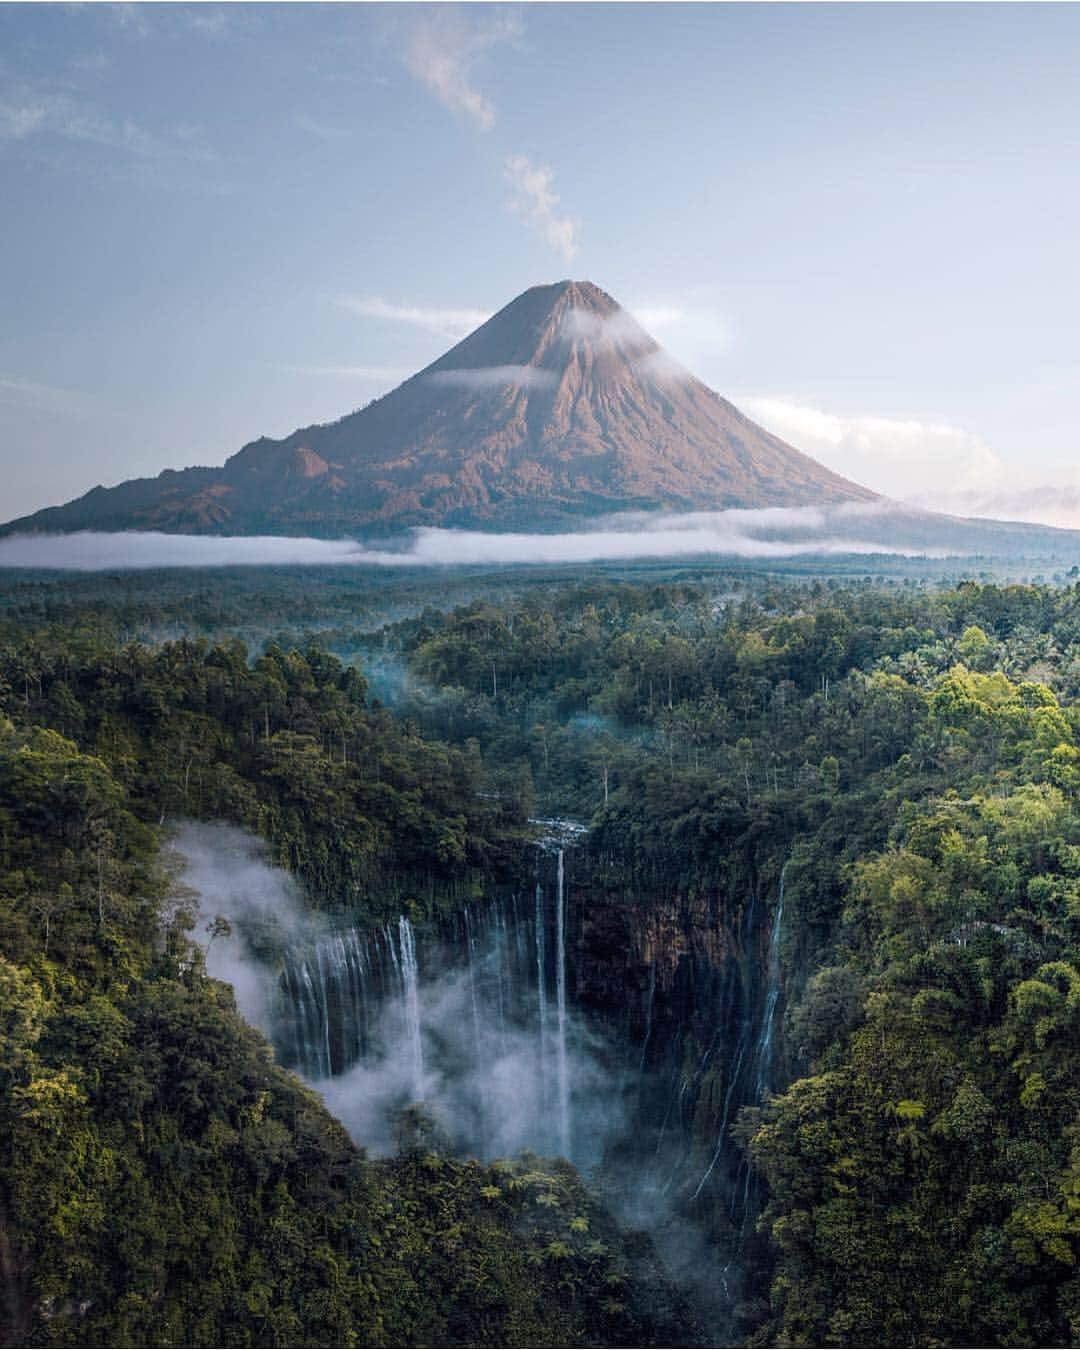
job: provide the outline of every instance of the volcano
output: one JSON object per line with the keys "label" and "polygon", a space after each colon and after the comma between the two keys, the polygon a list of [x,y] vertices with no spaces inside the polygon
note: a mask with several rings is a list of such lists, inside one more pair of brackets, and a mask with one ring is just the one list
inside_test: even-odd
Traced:
{"label": "volcano", "polygon": [[557,529],[589,518],[627,510],[701,510],[822,505],[875,500],[875,494],[839,476],[763,429],[669,358],[657,343],[613,298],[591,283],[564,281],[527,290],[431,365],[383,397],[336,422],[304,428],[279,441],[263,437],[245,446],[220,468],[195,467],[91,490],[81,498],[8,524],[2,532],[142,529],[205,534],[388,535],[416,526]]}

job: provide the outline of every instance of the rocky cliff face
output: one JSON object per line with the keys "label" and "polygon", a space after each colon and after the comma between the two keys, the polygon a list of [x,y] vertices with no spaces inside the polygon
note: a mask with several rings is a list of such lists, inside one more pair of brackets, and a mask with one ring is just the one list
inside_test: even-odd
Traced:
{"label": "rocky cliff face", "polygon": [[628,509],[712,509],[873,501],[874,494],[840,477],[763,429],[671,360],[615,300],[590,282],[563,282],[526,291],[437,361],[373,404],[332,424],[307,427],[280,441],[263,438],[244,447],[220,469],[195,468],[105,488],[5,527],[48,530],[141,528],[193,533],[389,533],[420,525],[551,528],[582,518]]}
{"label": "rocky cliff face", "polygon": [[[689,970],[698,967],[719,970],[728,962],[742,962],[746,956],[743,930],[747,916],[741,907],[732,912],[716,893],[689,896],[681,894],[661,899],[641,896],[596,895],[582,887],[579,900],[583,960],[579,974],[578,996],[583,1002],[602,1007],[622,1007],[650,988],[658,999],[670,1001]],[[639,1020],[647,1019],[644,1009]]]}
{"label": "rocky cliff face", "polygon": [[569,858],[575,1001],[607,1023],[618,1058],[632,1130],[605,1156],[606,1174],[627,1198],[630,1217],[653,1231],[661,1251],[696,1297],[711,1327],[721,1329],[719,1343],[736,1344],[750,1269],[760,1284],[767,1259],[754,1232],[763,1194],[732,1133],[742,1107],[755,1105],[786,1079],[782,1033],[784,990],[776,949],[778,885],[756,881],[736,895],[716,886],[692,893],[603,886],[584,852]]}
{"label": "rocky cliff face", "polygon": [[[665,1154],[670,1186],[686,1198],[692,1196],[708,1167],[713,1193],[722,1194],[741,1167],[741,1157],[725,1136],[741,1106],[756,1103],[758,1087],[768,1076],[779,1036],[780,971],[770,963],[770,939],[775,926],[776,896],[759,897],[754,889],[739,899],[714,890],[658,894],[606,889],[590,881],[584,858],[571,860],[571,875],[582,879],[570,885],[576,1002],[601,1014],[618,1030],[619,1042],[633,1046],[640,1076],[638,1125],[642,1139],[652,1138],[646,1150]],[[719,1145],[724,1158],[713,1158]]]}

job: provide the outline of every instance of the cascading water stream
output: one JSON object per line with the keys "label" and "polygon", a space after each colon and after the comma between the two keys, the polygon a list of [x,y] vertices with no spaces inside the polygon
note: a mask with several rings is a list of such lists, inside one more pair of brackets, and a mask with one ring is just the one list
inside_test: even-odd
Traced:
{"label": "cascading water stream", "polygon": [[[772,1063],[774,1022],[781,989],[780,943],[782,930],[787,862],[780,873],[776,910],[771,927],[766,959],[766,980],[756,1047],[748,1057],[748,1051],[753,1043],[753,1024],[748,1018],[742,1022],[724,1096],[717,1141],[708,1166],[691,1195],[691,1200],[696,1200],[713,1174],[727,1147],[727,1133],[735,1098],[735,1091],[743,1071],[744,1062],[749,1058],[747,1073],[753,1073],[751,1103],[764,1101],[769,1092]],[[744,1223],[749,1203],[750,1169],[743,1164],[746,1173],[742,1190]],[[752,919],[757,904],[751,896],[749,928],[753,929]],[[731,1197],[735,1202],[736,1190]]]}
{"label": "cascading water stream", "polygon": [[711,1176],[724,1150],[727,1140],[727,1131],[734,1091],[738,1082],[746,1049],[748,1026],[744,1024],[739,1039],[737,1052],[733,1067],[729,1075],[716,1147],[708,1167],[690,1198],[696,1200]]}
{"label": "cascading water stream", "polygon": [[411,1060],[414,1096],[418,1101],[423,1099],[425,1083],[424,1070],[424,1057],[419,992],[419,983],[414,934],[409,920],[403,915],[399,921],[402,978],[407,1031]]}
{"label": "cascading water stream", "polygon": [[564,860],[564,849],[560,847],[557,856],[556,933],[557,958],[556,965],[557,1039],[557,1073],[559,1128],[559,1145],[563,1156],[569,1157],[571,1145],[568,1056],[567,1051],[566,961],[565,865]]}
{"label": "cascading water stream", "polygon": [[[261,926],[235,938],[252,989],[247,1016],[272,1037],[282,1063],[308,1078],[355,1139],[373,1156],[392,1156],[409,1138],[489,1161],[527,1151],[550,1156],[559,1153],[584,1169],[603,1163],[602,1183],[616,1212],[662,1236],[675,1216],[712,1223],[720,1200],[743,1191],[743,1232],[755,1193],[740,1185],[727,1135],[738,1108],[766,1091],[772,1077],[774,1025],[781,993],[779,952],[784,914],[783,876],[762,964],[761,896],[751,897],[724,943],[697,943],[698,915],[686,951],[666,942],[666,931],[643,931],[651,947],[647,971],[633,971],[638,997],[619,1005],[620,989],[630,993],[618,914],[575,902],[582,891],[568,887],[569,846],[579,830],[563,821],[548,821],[538,845],[536,878],[521,895],[502,892],[415,928],[405,914],[379,929],[327,931],[320,919],[302,915],[285,929],[291,942],[274,965],[258,955],[268,947]],[[704,1122],[720,1132],[706,1169],[700,1151]],[[688,1207],[709,1185],[709,1205]],[[737,1241],[725,1270],[741,1258]]]}
{"label": "cascading water stream", "polygon": [[757,1070],[755,1079],[754,1098],[757,1102],[763,1101],[769,1091],[772,1060],[774,1018],[780,994],[780,944],[784,906],[785,878],[787,866],[786,861],[780,872],[778,902],[770,937],[767,960],[767,983],[763,1017],[757,1055]]}
{"label": "cascading water stream", "polygon": [[649,981],[646,1005],[645,1028],[638,1068],[639,1080],[644,1071],[651,1037],[656,988],[656,964],[654,960],[649,967]]}
{"label": "cascading water stream", "polygon": [[[482,1052],[483,1042],[483,1021],[480,1009],[476,956],[477,952],[471,913],[467,907],[464,911],[464,917],[468,962],[469,999],[473,1038],[477,1063]],[[485,1082],[481,1078],[478,1095],[478,1108],[481,1150],[486,1157],[488,1146],[488,1096]]]}
{"label": "cascading water stream", "polygon": [[583,1165],[599,1161],[610,1124],[624,1111],[614,1078],[595,1056],[599,1041],[577,1036],[570,994],[571,937],[565,842],[577,832],[558,821],[540,844],[533,904],[523,904],[517,893],[492,899],[416,929],[406,915],[369,934],[347,929],[316,936],[286,954],[274,997],[273,1036],[283,1062],[310,1079],[360,1140],[377,1151],[391,1146],[405,1107],[419,1102],[457,1151],[492,1159],[526,1149],[565,1156]]}
{"label": "cascading water stream", "polygon": [[[594,1175],[615,1214],[653,1233],[664,1258],[689,1271],[696,1261],[693,1238],[686,1247],[679,1222],[711,1224],[733,1181],[734,1161],[722,1152],[733,1119],[760,1075],[768,1082],[779,993],[779,948],[783,895],[769,941],[769,982],[754,978],[751,948],[762,953],[760,911],[743,907],[730,941],[697,943],[698,928],[687,931],[689,951],[669,939],[665,916],[656,928],[637,925],[638,910],[610,908],[590,873],[579,888],[571,844],[579,829],[551,820],[537,843],[537,875],[520,894],[504,890],[416,927],[404,913],[379,929],[328,929],[322,916],[300,913],[282,929],[267,924],[260,909],[241,916],[230,958],[244,976],[250,1020],[271,1036],[281,1062],[306,1077],[368,1156],[394,1156],[404,1145],[492,1161],[521,1153],[562,1156]],[[707,1171],[699,1150],[704,1122],[721,1134]],[[648,954],[647,969],[633,968],[640,938]],[[710,1204],[690,1205],[709,1186]],[[707,1240],[729,1242],[723,1226]]]}
{"label": "cascading water stream", "polygon": [[546,1077],[548,1046],[545,945],[544,898],[542,885],[538,877],[535,889],[535,913],[534,922],[536,965],[537,1004],[539,1033],[539,1060],[543,1092],[546,1098]]}

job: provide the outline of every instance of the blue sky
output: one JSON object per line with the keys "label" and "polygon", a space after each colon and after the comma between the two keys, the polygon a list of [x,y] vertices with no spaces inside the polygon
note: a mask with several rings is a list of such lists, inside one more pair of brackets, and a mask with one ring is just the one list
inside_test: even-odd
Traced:
{"label": "blue sky", "polygon": [[1080,276],[1076,239],[1080,208],[1080,5],[240,6],[0,5],[0,296],[0,425],[4,519],[140,473],[222,460],[251,438],[342,415],[434,358],[469,327],[531,284],[570,276],[594,280],[633,310],[679,360],[776,432],[873,488],[943,507],[1080,525]]}

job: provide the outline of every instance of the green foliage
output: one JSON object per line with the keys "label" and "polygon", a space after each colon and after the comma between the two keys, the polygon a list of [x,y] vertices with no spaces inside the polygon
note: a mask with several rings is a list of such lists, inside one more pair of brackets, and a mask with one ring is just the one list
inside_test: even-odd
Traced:
{"label": "green foliage", "polygon": [[[419,877],[449,900],[481,866],[494,870],[519,847],[521,819],[479,797],[469,755],[421,740],[386,713],[365,708],[360,678],[324,654],[271,651],[250,666],[240,647],[171,642],[159,649],[77,650],[56,634],[57,668],[36,667],[0,728],[0,1341],[14,1345],[448,1345],[685,1343],[690,1325],[683,1306],[565,1166],[532,1180],[537,1163],[507,1172],[442,1157],[436,1132],[410,1121],[397,1162],[369,1163],[313,1093],[275,1065],[269,1046],[235,1012],[231,991],[205,976],[202,949],[187,937],[191,916],[158,858],[158,820],[172,811],[225,816],[261,827],[312,889],[335,884],[369,920]],[[69,737],[32,720],[62,714]]]}
{"label": "green foliage", "polygon": [[[524,820],[522,804],[478,796],[477,767],[468,754],[418,737],[409,724],[365,704],[366,684],[357,671],[317,648],[287,651],[272,644],[253,662],[241,642],[174,641],[153,649],[132,643],[119,650],[52,635],[36,654],[31,680],[25,649],[0,650],[0,688],[22,668],[25,695],[7,700],[12,718],[27,728],[55,718],[78,742],[37,726],[26,737],[11,785],[28,827],[53,832],[71,849],[102,832],[103,792],[126,789],[132,810],[148,822],[176,816],[230,820],[256,830],[269,840],[275,859],[302,879],[314,904],[328,907],[373,908],[372,918],[387,917],[402,894],[424,895],[444,904],[469,893],[481,875],[491,877],[514,856]],[[54,695],[62,687],[63,712]]]}
{"label": "green foliage", "polygon": [[[417,919],[513,872],[530,812],[590,818],[589,896],[611,925],[596,941],[624,977],[629,937],[658,941],[672,913],[689,927],[665,941],[735,952],[747,904],[787,885],[774,1083],[788,1090],[743,1112],[734,1130],[755,1170],[738,1192],[763,1196],[760,1233],[734,1235],[721,1163],[696,1208],[713,1240],[738,1242],[747,1277],[741,1329],[758,1344],[1068,1344],[1080,1339],[1080,744],[1080,588],[966,583],[950,588],[679,571],[669,581],[525,578],[467,586],[456,609],[428,582],[330,579],[313,598],[295,575],[265,585],[235,576],[160,600],[134,582],[19,583],[0,618],[0,1221],[12,1339],[54,1344],[643,1344],[687,1336],[676,1299],[647,1275],[648,1250],[620,1234],[570,1173],[534,1159],[487,1169],[447,1158],[429,1121],[403,1120],[398,1161],[367,1163],[297,1081],[281,1073],[203,970],[155,857],[157,823],[178,816],[233,820],[261,832],[318,904],[375,923],[412,901]],[[701,1076],[687,1147],[711,1154],[726,1110],[722,1049]],[[682,1047],[687,1085],[709,1046],[689,1025]],[[396,714],[382,708],[351,661],[356,654]],[[746,989],[758,979],[751,951],[739,952]]]}

